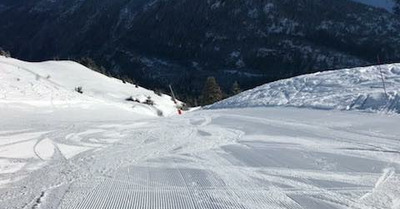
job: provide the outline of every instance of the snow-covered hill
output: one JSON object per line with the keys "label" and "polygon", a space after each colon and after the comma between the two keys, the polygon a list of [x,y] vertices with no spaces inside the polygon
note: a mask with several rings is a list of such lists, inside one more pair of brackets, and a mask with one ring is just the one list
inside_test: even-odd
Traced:
{"label": "snow-covered hill", "polygon": [[[396,16],[384,10],[366,5],[386,6],[389,0],[354,0],[364,2],[360,3],[349,0],[238,0],[231,1],[213,0],[73,0],[0,0],[0,46],[14,56],[30,60],[46,60],[54,57],[87,56],[104,65],[108,70],[131,75],[141,84],[147,87],[166,87],[172,83],[181,94],[187,97],[200,96],[207,75],[215,75],[220,85],[228,88],[236,80],[247,89],[256,87],[266,80],[274,81],[324,69],[337,69],[370,65],[374,63],[377,51],[389,52],[385,60],[400,61],[400,22]],[[76,54],[84,50],[85,54]]]}
{"label": "snow-covered hill", "polygon": [[[159,96],[152,91],[128,83],[124,83],[120,80],[108,77],[104,75],[91,70],[75,62],[69,61],[53,61],[34,63],[26,62],[15,59],[0,56],[0,105],[5,106],[28,105],[38,107],[44,107],[49,106],[56,107],[75,106],[86,107],[97,104],[104,105],[109,105],[139,113],[149,115],[157,115],[161,110],[165,116],[177,113],[176,106],[170,96],[164,95]],[[130,97],[144,103],[149,96],[155,102],[154,106],[147,105],[131,101],[125,101]],[[81,94],[74,90],[80,86],[84,92]]]}
{"label": "snow-covered hill", "polygon": [[[238,95],[210,106],[210,108],[254,107],[267,106],[286,106],[303,107],[323,109],[356,110],[400,112],[400,64],[391,64],[389,65],[375,66],[331,71],[301,76],[293,78],[270,83],[242,93]],[[382,70],[388,94],[388,97],[384,93],[380,70]]]}

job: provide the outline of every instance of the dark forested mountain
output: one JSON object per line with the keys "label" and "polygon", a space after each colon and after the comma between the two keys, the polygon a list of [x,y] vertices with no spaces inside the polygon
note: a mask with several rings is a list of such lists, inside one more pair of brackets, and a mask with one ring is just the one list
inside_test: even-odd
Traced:
{"label": "dark forested mountain", "polygon": [[71,58],[90,57],[114,73],[131,76],[143,86],[155,88],[165,88],[168,83],[173,83],[181,95],[196,95],[200,93],[207,76],[215,76],[223,89],[229,89],[236,80],[246,89],[259,84],[278,79],[321,70],[374,64],[378,53],[387,62],[400,61],[400,17],[385,10],[358,3],[351,0],[0,0],[0,46],[11,53],[14,57],[30,60],[43,60],[57,57],[62,59]]}

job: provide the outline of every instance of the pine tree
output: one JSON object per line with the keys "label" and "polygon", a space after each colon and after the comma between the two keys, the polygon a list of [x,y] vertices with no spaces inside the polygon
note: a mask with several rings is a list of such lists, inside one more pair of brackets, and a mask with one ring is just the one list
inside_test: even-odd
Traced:
{"label": "pine tree", "polygon": [[232,95],[236,95],[242,92],[242,91],[238,82],[236,81],[235,81],[232,86],[231,89],[231,91]]}
{"label": "pine tree", "polygon": [[208,77],[205,83],[202,94],[202,100],[203,105],[206,105],[214,103],[223,99],[223,95],[222,91],[215,78],[213,77]]}
{"label": "pine tree", "polygon": [[396,3],[394,9],[394,13],[400,16],[400,0],[395,0]]}

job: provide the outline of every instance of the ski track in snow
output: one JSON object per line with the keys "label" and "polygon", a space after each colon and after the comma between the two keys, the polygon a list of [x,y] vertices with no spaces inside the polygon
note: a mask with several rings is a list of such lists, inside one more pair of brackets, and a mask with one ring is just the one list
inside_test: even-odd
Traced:
{"label": "ski track in snow", "polygon": [[[396,127],[400,121],[398,116],[338,112],[284,108],[253,108],[231,110],[197,111],[182,117],[134,121],[61,121],[56,118],[46,121],[30,119],[29,129],[21,120],[9,120],[0,130],[2,139],[9,137],[7,143],[0,144],[0,155],[14,141],[12,149],[18,149],[19,144],[32,140],[32,157],[26,153],[20,157],[10,158],[0,157],[0,208],[66,208],[77,209],[100,208],[142,208],[146,209],[169,208],[201,209],[206,208],[232,209],[261,208],[398,208],[400,199],[399,152],[400,144],[397,138],[400,134]],[[78,146],[83,149],[71,149]]]}

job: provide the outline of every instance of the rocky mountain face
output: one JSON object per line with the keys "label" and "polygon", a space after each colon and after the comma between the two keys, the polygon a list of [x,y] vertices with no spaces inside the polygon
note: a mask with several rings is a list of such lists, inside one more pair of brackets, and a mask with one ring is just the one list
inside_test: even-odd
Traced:
{"label": "rocky mountain face", "polygon": [[245,89],[267,82],[302,74],[321,70],[360,66],[376,63],[376,57],[379,53],[385,62],[400,62],[400,21],[399,17],[385,10],[348,0],[176,0],[0,0],[0,46],[12,53],[15,57],[28,60],[41,60],[55,58],[71,58],[90,57],[116,74],[131,76],[142,85],[153,88],[166,88],[169,83],[173,84],[180,95],[195,96],[200,93],[206,76],[214,75],[226,91],[234,81],[238,81]]}

